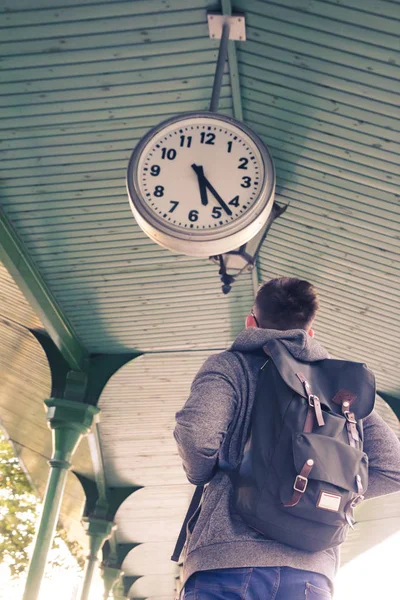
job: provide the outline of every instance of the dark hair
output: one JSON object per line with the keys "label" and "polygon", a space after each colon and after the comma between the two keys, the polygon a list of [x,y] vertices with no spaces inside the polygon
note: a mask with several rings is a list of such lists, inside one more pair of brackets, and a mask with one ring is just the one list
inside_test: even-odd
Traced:
{"label": "dark hair", "polygon": [[260,327],[270,329],[284,330],[295,329],[302,329],[306,330],[310,327],[318,309],[318,301],[317,292],[313,285],[307,281],[295,278],[283,277],[279,277],[271,280],[261,286],[257,293],[254,305],[258,322]]}

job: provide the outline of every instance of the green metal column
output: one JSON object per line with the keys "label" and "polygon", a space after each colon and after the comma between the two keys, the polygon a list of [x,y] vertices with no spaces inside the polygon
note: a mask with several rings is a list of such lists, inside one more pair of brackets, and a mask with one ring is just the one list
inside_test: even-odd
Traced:
{"label": "green metal column", "polygon": [[65,485],[73,454],[83,435],[87,433],[92,423],[93,417],[100,409],[90,405],[57,398],[51,398],[45,401],[48,408],[47,417],[48,423],[52,430],[53,438],[53,455],[49,463],[51,468],[45,495],[39,527],[36,537],[33,554],[30,564],[24,593],[23,600],[37,600],[47,560],[48,553],[52,543],[59,514]]}
{"label": "green metal column", "polygon": [[81,594],[80,600],[88,600],[92,580],[98,557],[99,552],[105,541],[111,534],[114,524],[108,520],[92,517],[83,519],[83,522],[86,527],[87,533],[90,539],[90,551],[87,560]]}
{"label": "green metal column", "polygon": [[104,600],[108,600],[111,592],[114,586],[118,580],[121,574],[121,570],[117,567],[112,567],[104,566],[102,569],[102,573],[104,585]]}

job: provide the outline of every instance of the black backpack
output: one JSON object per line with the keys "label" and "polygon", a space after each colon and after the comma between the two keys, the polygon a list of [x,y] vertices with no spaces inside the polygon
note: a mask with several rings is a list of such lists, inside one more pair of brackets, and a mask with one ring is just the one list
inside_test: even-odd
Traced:
{"label": "black backpack", "polygon": [[363,436],[362,421],[373,409],[375,398],[375,377],[362,363],[330,359],[309,363],[296,360],[280,340],[271,340],[263,347],[268,359],[261,369],[254,404],[249,435],[240,466],[232,476],[234,491],[234,509],[248,525],[267,537],[302,550],[315,552],[339,545],[344,541],[349,528],[353,526],[353,509],[362,500],[368,484],[368,457],[363,451]]}
{"label": "black backpack", "polygon": [[[362,420],[373,410],[375,399],[375,377],[362,363],[328,359],[309,363],[295,359],[280,340],[270,340],[263,348],[267,359],[260,371],[248,437],[239,467],[230,474],[234,490],[233,510],[239,514],[246,524],[267,537],[299,549],[315,552],[339,545],[345,540],[349,527],[353,527],[353,509],[362,500],[368,484],[368,457],[363,451],[363,435]],[[187,524],[199,505],[204,487],[197,486],[171,559],[177,562],[185,541]]]}

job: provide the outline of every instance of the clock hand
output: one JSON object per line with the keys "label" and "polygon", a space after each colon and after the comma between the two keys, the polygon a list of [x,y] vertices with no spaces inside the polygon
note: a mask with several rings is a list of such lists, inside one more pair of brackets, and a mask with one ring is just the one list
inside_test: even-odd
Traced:
{"label": "clock hand", "polygon": [[203,172],[202,177],[205,187],[209,189],[210,191],[218,201],[221,206],[229,216],[232,215],[232,212],[228,205],[227,205],[215,189],[204,175],[204,173]]}
{"label": "clock hand", "polygon": [[194,162],[191,166],[196,173],[198,178],[199,187],[202,205],[206,206],[208,204],[207,191],[204,180],[204,176],[203,167],[201,166],[197,166]]}

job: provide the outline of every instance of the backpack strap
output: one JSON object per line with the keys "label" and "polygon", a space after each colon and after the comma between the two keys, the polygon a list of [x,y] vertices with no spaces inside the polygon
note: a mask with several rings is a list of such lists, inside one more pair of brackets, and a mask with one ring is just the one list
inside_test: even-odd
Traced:
{"label": "backpack strap", "polygon": [[319,426],[323,426],[325,423],[322,412],[320,400],[319,400],[318,396],[312,394],[310,385],[303,374],[299,371],[296,375],[303,385],[306,394],[308,399],[309,409],[307,417],[308,421],[310,421],[309,413],[311,412],[315,417]]}
{"label": "backpack strap", "polygon": [[172,555],[171,560],[175,562],[178,562],[182,551],[186,541],[187,533],[187,525],[192,516],[194,515],[200,504],[204,489],[204,486],[197,486],[193,496],[186,515],[182,526]]}

